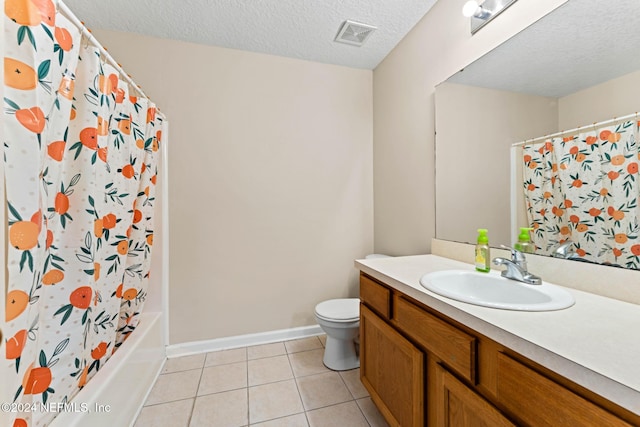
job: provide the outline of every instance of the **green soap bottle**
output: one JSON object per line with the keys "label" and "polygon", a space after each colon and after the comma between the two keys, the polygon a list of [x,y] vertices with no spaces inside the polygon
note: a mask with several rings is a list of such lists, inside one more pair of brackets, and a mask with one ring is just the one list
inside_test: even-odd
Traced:
{"label": "green soap bottle", "polygon": [[477,271],[484,272],[490,272],[490,249],[488,243],[487,229],[478,229],[477,244],[475,248],[475,267]]}
{"label": "green soap bottle", "polygon": [[514,243],[514,248],[519,251],[525,253],[535,253],[535,245],[531,242],[530,237],[530,232],[534,228],[524,227],[520,227],[520,233],[518,237],[518,242]]}

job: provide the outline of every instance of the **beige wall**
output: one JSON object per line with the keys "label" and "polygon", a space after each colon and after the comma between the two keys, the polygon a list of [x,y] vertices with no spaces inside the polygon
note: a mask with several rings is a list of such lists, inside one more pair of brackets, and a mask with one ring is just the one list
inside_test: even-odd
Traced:
{"label": "beige wall", "polygon": [[315,304],[329,298],[357,296],[357,277],[352,262],[373,250],[372,151],[372,72],[285,58],[105,31],[93,32],[167,115],[170,125],[169,158],[170,224],[170,344],[180,343],[315,324],[313,313]]}
{"label": "beige wall", "polygon": [[510,222],[511,205],[510,198],[511,170],[510,148],[513,143],[535,135],[543,135],[556,131],[558,123],[557,103],[555,98],[551,98],[449,83],[438,85],[435,96],[437,137],[435,153],[436,161],[436,236],[441,239],[463,242],[475,242],[478,228],[488,228],[490,245],[512,245]]}
{"label": "beige wall", "polygon": [[579,91],[559,99],[559,129],[566,130],[631,114],[640,111],[640,71],[631,73],[595,86]]}
{"label": "beige wall", "polygon": [[469,20],[460,13],[465,0],[439,0],[431,10],[374,71],[374,165],[375,251],[397,255],[427,253],[430,249],[430,240],[434,235],[435,226],[434,189],[434,87],[468,64],[566,1],[564,0],[520,0],[473,36],[469,35]]}

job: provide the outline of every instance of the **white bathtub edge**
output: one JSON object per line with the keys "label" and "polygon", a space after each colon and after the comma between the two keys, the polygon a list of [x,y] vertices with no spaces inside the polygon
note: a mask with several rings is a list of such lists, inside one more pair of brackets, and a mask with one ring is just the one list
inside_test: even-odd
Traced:
{"label": "white bathtub edge", "polygon": [[[166,360],[166,355],[163,343],[161,312],[142,313],[137,333],[133,333],[103,367],[70,402],[78,405],[86,405],[88,412],[78,411],[60,412],[48,427],[77,427],[81,426],[108,427],[132,425],[141,409]],[[110,406],[111,410],[107,412],[95,412],[96,405]],[[122,394],[123,385],[130,391],[137,389],[139,393]],[[136,385],[127,387],[127,383]]]}

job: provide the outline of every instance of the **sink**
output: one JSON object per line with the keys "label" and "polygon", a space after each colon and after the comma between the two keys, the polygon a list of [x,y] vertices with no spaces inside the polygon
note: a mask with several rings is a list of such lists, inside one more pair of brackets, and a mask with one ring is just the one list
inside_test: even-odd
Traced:
{"label": "sink", "polygon": [[448,270],[426,274],[420,278],[421,285],[430,291],[455,300],[476,305],[507,310],[532,311],[548,311],[565,309],[573,305],[575,301],[572,295],[563,288],[543,281],[542,285],[530,285],[504,278],[496,271],[485,273],[466,270]]}

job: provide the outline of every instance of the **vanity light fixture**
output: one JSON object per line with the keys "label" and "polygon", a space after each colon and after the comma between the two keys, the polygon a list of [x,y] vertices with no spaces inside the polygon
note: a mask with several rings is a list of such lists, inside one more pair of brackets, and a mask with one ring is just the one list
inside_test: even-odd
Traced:
{"label": "vanity light fixture", "polygon": [[487,0],[483,1],[471,0],[465,3],[462,10],[463,15],[470,18],[471,24],[471,32],[472,35],[518,0]]}
{"label": "vanity light fixture", "polygon": [[462,11],[463,16],[470,18],[470,17],[474,16],[479,18],[483,17],[487,18],[490,16],[490,12],[485,9],[480,5],[478,1],[474,0],[469,0],[464,4]]}

